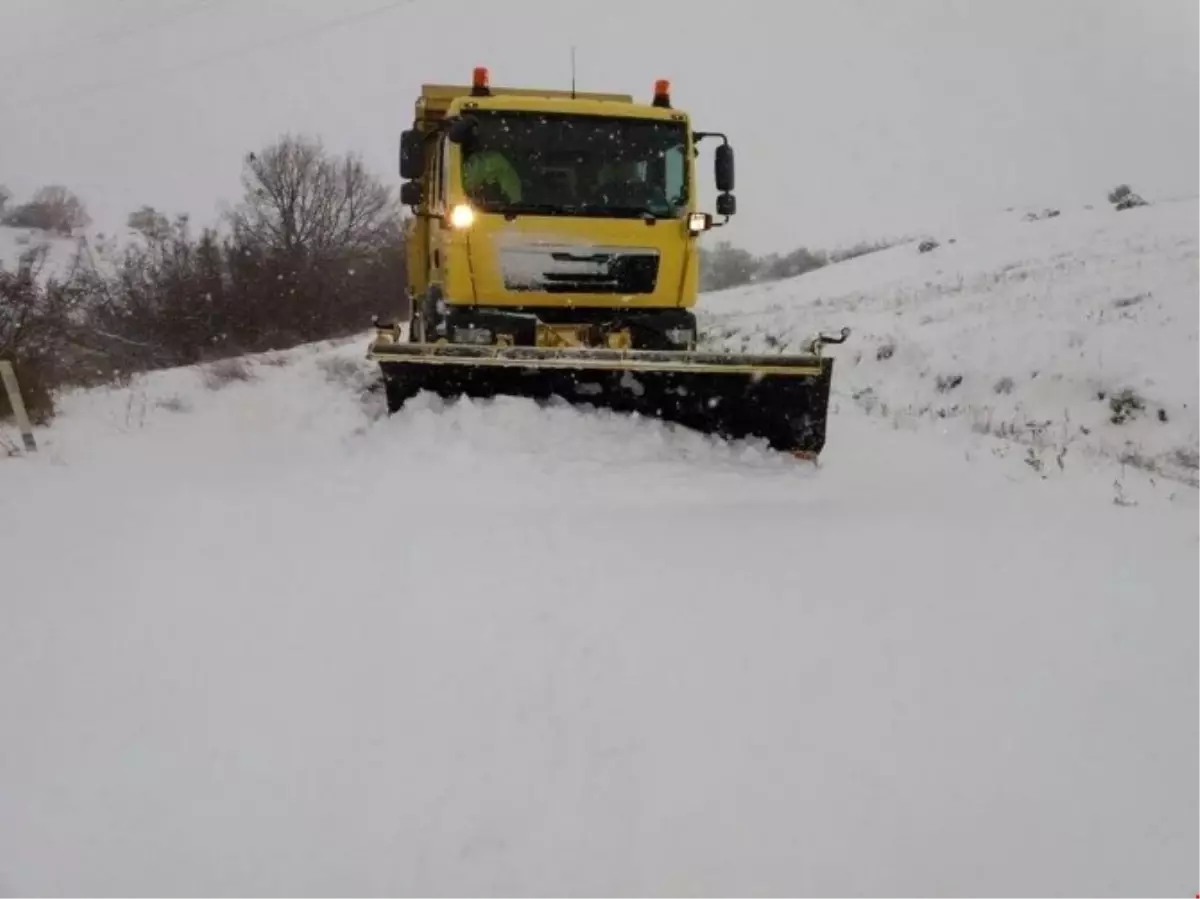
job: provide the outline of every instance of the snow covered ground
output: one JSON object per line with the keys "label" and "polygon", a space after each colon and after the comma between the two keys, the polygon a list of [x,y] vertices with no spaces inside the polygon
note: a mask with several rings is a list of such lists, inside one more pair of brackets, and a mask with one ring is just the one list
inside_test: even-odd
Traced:
{"label": "snow covered ground", "polygon": [[[980,300],[967,290],[942,297],[926,281],[952,277],[947,250],[977,254],[964,283],[982,284],[1014,247],[989,248],[981,235],[906,262],[905,247],[767,290],[712,298],[720,322],[759,341],[758,327],[776,319],[805,336],[807,298],[843,307],[818,325],[856,328],[839,367],[840,408],[819,470],[651,422],[511,401],[450,406],[420,402],[391,419],[368,389],[363,340],[139,379],[131,388],[67,396],[39,454],[0,461],[0,894],[49,895],[1190,895],[1198,889],[1198,543],[1196,488],[1099,454],[1027,446],[951,417],[914,415],[927,393],[943,402],[999,402],[989,380],[1015,380],[1004,402],[1075,399],[1072,422],[1094,401],[1081,385],[1109,376],[1145,395],[1150,419],[1119,431],[1168,449],[1195,434],[1195,227],[1179,247],[1147,217],[1144,243],[1114,234],[1110,250],[1057,238],[1092,263],[1067,266],[1021,330],[1015,288],[991,287],[994,323],[986,328]],[[1136,318],[1085,329],[1125,351],[1120,368],[1056,365],[1069,304],[1059,297],[1093,295],[1098,309],[1125,291],[1151,292]],[[924,387],[958,352],[964,378],[953,401]],[[871,385],[889,414],[864,414],[852,394]],[[1056,387],[1043,396],[1022,374],[1031,363]],[[1048,279],[1034,238],[1024,264]],[[876,344],[897,335],[891,359],[875,360]],[[970,336],[956,351],[925,334]],[[1019,225],[1049,236],[1060,220]],[[913,296],[913,312],[895,315],[896,297]]]}
{"label": "snow covered ground", "polygon": [[1196,485],[1200,434],[1198,374],[1200,314],[1196,199],[1116,212],[1110,208],[1065,209],[1056,217],[1027,221],[1015,211],[962,232],[932,235],[941,245],[921,254],[916,241],[786,281],[712,294],[706,301],[706,323],[716,344],[736,349],[794,349],[816,329],[835,330],[850,324],[855,334],[839,358],[834,390],[867,411],[905,427],[923,420],[948,429],[986,431],[1014,439],[1048,458],[1066,449],[1067,464],[1120,460]]}

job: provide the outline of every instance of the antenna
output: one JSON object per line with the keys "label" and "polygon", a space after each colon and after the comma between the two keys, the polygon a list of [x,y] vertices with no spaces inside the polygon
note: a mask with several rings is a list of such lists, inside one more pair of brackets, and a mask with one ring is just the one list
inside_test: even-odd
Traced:
{"label": "antenna", "polygon": [[572,98],[576,98],[576,69],[575,58],[576,54],[574,44],[571,47],[571,94]]}

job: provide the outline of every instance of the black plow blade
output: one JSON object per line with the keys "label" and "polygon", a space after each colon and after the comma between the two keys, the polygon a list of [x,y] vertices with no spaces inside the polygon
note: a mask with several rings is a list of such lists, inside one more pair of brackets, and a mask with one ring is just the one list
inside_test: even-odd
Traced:
{"label": "black plow blade", "polygon": [[759,438],[776,450],[815,458],[824,448],[833,360],[815,353],[789,356],[585,349],[560,350],[520,347],[476,347],[442,344],[383,343],[374,345],[369,356],[381,365],[391,413],[423,390],[445,398],[513,396],[545,401],[557,396],[566,402],[656,418],[726,439]]}

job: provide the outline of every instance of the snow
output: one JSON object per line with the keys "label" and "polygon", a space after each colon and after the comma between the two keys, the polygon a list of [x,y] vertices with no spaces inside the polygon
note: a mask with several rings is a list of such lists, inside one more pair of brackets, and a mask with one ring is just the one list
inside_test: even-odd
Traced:
{"label": "snow", "polygon": [[107,234],[84,229],[70,237],[39,229],[0,225],[0,269],[15,271],[24,255],[37,249],[46,248],[46,258],[40,261],[39,279],[43,284],[51,278],[67,279],[75,268],[81,268],[111,275],[116,270],[116,263],[125,248],[142,240],[136,232],[126,228]]}
{"label": "snow", "polygon": [[39,273],[40,280],[44,281],[52,276],[63,277],[67,275],[85,249],[86,240],[78,238],[73,239],[37,229],[0,226],[0,268],[12,271],[16,269],[22,257],[26,254],[42,248],[46,249],[47,256]]}
{"label": "snow", "polygon": [[[912,261],[903,247],[776,285],[710,297],[720,322],[749,335],[772,319],[808,336],[800,305],[855,329],[837,368],[840,398],[818,469],[747,444],[725,445],[656,422],[514,400],[451,404],[425,399],[387,418],[356,339],[199,370],[162,371],[122,388],[67,395],[37,454],[0,461],[0,722],[0,893],[28,895],[635,895],[1191,895],[1198,871],[1198,503],[1190,484],[1097,455],[1031,465],[1024,444],[953,418],[901,413],[929,391],[918,369],[952,357],[915,317],[942,314],[942,336],[968,335],[962,388],[1006,372],[1019,382],[1007,399],[1034,406],[1042,395],[1018,376],[1032,363],[1053,375],[1058,343],[1034,337],[1068,318],[1060,292],[1101,305],[1126,291],[1154,293],[1137,318],[1089,325],[1087,346],[1113,327],[1126,352],[1116,374],[1096,357],[1061,362],[1059,390],[1081,422],[1089,377],[1132,383],[1152,402],[1195,411],[1195,362],[1180,381],[1191,311],[1180,301],[1196,244],[1171,246],[1172,210],[1157,206],[1139,223],[1108,218],[1109,245],[1080,226],[1068,264],[1021,333],[1016,288],[989,287],[995,323],[966,289],[953,302],[977,304],[957,318],[913,279],[954,278],[947,244]],[[1042,238],[1016,248],[960,236],[964,281],[975,285],[1017,253],[1045,281]],[[1013,229],[1073,246],[1057,218]],[[1186,410],[1161,425],[1164,447],[1191,438]],[[894,411],[868,414],[850,396],[869,383]],[[872,344],[888,334],[915,338],[876,365]],[[915,310],[891,311],[907,289]]]}
{"label": "snow", "polygon": [[[920,254],[918,240],[782,282],[723,292],[707,297],[705,323],[719,345],[735,349],[794,349],[816,329],[831,331],[849,324],[854,332],[846,352],[840,352],[834,392],[867,411],[907,426],[922,419],[950,428],[995,432],[1052,454],[1067,448],[1070,461],[1129,460],[1166,476],[1196,484],[1196,448],[1200,440],[1197,376],[1200,280],[1197,274],[1197,201],[1193,199],[1117,212],[1111,209],[1062,209],[1060,216],[1029,222],[1015,212],[958,234],[936,235],[938,249]],[[1128,389],[1144,406],[1130,419],[1113,425],[1113,399]]]}

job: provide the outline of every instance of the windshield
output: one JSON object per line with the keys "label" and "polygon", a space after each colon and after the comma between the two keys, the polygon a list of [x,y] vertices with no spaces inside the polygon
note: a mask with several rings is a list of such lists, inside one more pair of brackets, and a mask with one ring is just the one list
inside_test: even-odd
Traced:
{"label": "windshield", "polygon": [[678,217],[687,202],[686,130],[683,123],[641,119],[512,112],[474,111],[480,125],[473,140],[463,146],[463,185],[471,203],[483,211],[499,212],[620,217]]}

